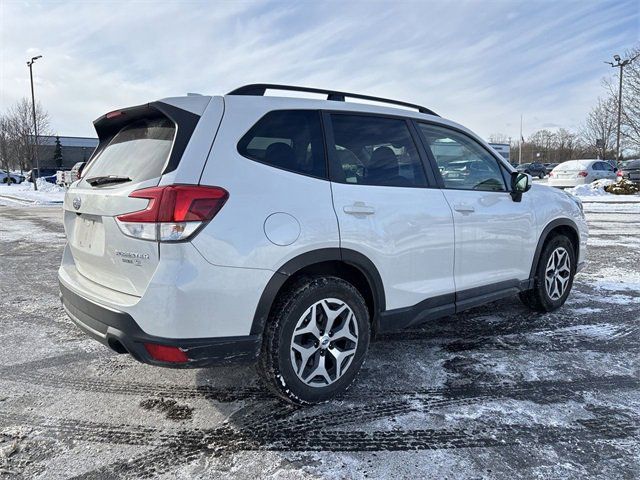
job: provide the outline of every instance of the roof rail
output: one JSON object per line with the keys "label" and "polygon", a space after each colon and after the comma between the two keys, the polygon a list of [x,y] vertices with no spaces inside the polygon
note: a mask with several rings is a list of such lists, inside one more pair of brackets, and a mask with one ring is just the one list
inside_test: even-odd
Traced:
{"label": "roof rail", "polygon": [[267,90],[275,90],[294,91],[323,94],[327,94],[327,100],[338,101],[346,101],[346,97],[392,104],[415,109],[421,113],[438,116],[434,111],[422,106],[401,101],[372,96],[358,94],[338,91],[314,88],[288,85],[268,84],[251,84],[237,88],[226,95],[246,95],[263,96]]}

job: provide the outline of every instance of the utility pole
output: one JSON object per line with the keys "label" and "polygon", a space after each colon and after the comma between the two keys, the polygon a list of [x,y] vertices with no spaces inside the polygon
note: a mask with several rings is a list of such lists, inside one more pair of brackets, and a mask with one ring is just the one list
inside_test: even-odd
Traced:
{"label": "utility pole", "polygon": [[638,54],[632,58],[623,60],[618,54],[613,56],[615,62],[604,62],[615,68],[619,68],[619,85],[617,115],[617,127],[616,150],[616,162],[620,161],[620,141],[621,123],[622,101],[623,72],[624,67],[632,63],[640,54]]}
{"label": "utility pole", "polygon": [[521,114],[520,131],[519,151],[518,164],[520,165],[522,162],[522,144],[524,141],[522,130],[523,118],[523,117]]}
{"label": "utility pole", "polygon": [[36,109],[33,78],[32,67],[33,64],[37,59],[42,58],[42,55],[37,55],[39,56],[33,57],[27,63],[28,68],[29,66],[31,89],[32,103],[32,107],[34,127],[34,134],[35,132],[34,141],[35,145],[34,149],[34,153],[36,166],[36,172],[37,176],[33,180],[34,186],[34,190],[37,190],[37,180],[40,176],[39,162],[38,153],[38,130],[36,113]]}

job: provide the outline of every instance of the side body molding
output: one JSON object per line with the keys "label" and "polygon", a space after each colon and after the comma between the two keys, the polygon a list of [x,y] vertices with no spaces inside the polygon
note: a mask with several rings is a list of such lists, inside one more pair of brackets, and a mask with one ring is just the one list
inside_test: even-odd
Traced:
{"label": "side body molding", "polygon": [[[251,335],[262,335],[269,313],[277,295],[281,288],[290,277],[297,272],[307,267],[325,262],[338,261],[356,268],[366,278],[373,297],[375,317],[386,308],[385,295],[382,280],[376,267],[367,257],[353,250],[336,248],[325,248],[304,253],[286,262],[272,277],[265,288],[258,303],[251,328]],[[373,322],[378,322],[376,317]]]}

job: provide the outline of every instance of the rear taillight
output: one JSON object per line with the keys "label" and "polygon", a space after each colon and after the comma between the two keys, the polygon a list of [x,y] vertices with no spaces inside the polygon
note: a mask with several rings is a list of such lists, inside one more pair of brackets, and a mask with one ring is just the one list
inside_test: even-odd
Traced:
{"label": "rear taillight", "polygon": [[588,172],[586,171],[582,171],[578,172],[577,176],[582,177],[586,177],[588,176]]}
{"label": "rear taillight", "polygon": [[185,240],[191,236],[202,226],[214,218],[229,197],[228,192],[220,187],[215,187],[191,185],[173,185],[169,186],[146,188],[132,192],[128,197],[148,199],[149,203],[145,209],[120,215],[116,217],[118,225],[125,235],[141,239],[168,242]]}
{"label": "rear taillight", "polygon": [[624,176],[624,172],[621,170],[620,169],[617,173],[617,177],[622,177]]}
{"label": "rear taillight", "polygon": [[553,177],[554,175],[553,171],[552,173],[551,171],[548,175],[549,177]]}

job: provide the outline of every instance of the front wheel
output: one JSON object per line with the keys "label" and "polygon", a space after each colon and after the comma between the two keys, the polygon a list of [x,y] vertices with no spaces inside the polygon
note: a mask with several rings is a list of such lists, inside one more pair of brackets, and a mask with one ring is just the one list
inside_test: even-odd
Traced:
{"label": "front wheel", "polygon": [[363,297],[353,285],[337,277],[306,277],[298,280],[277,299],[265,331],[263,346],[258,366],[262,377],[270,390],[291,403],[298,404],[311,404],[326,401],[347,389],[355,379],[364,359],[369,344],[370,334],[369,314]]}
{"label": "front wheel", "polygon": [[519,293],[520,300],[531,309],[543,312],[549,312],[555,310],[564,304],[571,290],[576,270],[576,254],[572,243],[565,235],[556,235],[547,242],[540,256],[536,270],[535,280],[533,289]]}

